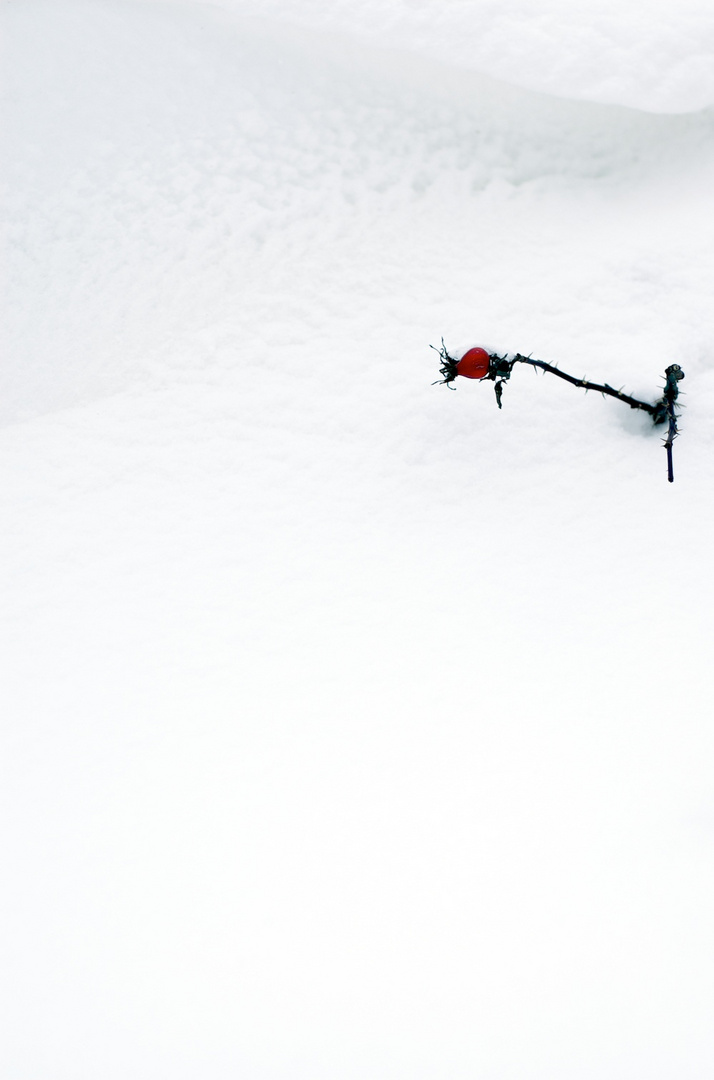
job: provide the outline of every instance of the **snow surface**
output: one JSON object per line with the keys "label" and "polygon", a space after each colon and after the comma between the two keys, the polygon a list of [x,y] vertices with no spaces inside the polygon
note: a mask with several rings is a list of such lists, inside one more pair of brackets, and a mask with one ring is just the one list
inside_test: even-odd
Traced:
{"label": "snow surface", "polygon": [[[714,104],[714,6],[710,0],[629,0],[460,0],[197,0],[237,12],[267,16],[311,29],[347,32],[373,44],[416,53],[429,61],[440,61],[458,69],[467,67],[540,92],[667,113],[687,112]],[[439,67],[430,70],[432,77],[440,77]]]}
{"label": "snow surface", "polygon": [[[192,4],[5,0],[3,18],[4,326],[2,332],[2,567],[3,1075],[14,1080],[159,1078],[547,1080],[703,1080],[712,1076],[714,801],[712,797],[714,410],[714,112],[668,115],[545,96],[442,61],[414,47],[431,5],[407,5],[379,48],[358,35],[342,4],[318,31],[315,5],[230,9]],[[642,415],[526,370],[515,371],[499,413],[490,386],[433,387],[441,334],[450,348],[493,342],[654,399],[666,364],[682,363],[686,408],[670,486],[659,432]],[[656,39],[674,70],[691,11],[686,5],[666,15],[682,33]],[[483,9],[449,3],[443,10],[477,31]],[[500,10],[528,33],[516,1]],[[707,74],[690,100],[707,100]]]}

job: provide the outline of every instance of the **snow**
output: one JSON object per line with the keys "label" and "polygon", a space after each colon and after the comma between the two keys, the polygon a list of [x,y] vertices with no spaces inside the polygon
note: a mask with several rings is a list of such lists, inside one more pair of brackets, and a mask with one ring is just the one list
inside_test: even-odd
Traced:
{"label": "snow", "polygon": [[[598,1079],[710,1076],[714,805],[711,794],[714,315],[712,311],[714,128],[708,72],[683,62],[706,48],[704,8],[621,9],[620,44],[643,29],[618,76],[600,69],[612,8],[581,24],[580,84],[568,42],[578,20],[563,21],[551,82],[465,55],[481,26],[513,25],[516,51],[552,7],[444,5],[429,5],[223,5],[25,0],[3,3],[4,313],[1,384],[3,749],[3,1073],[16,1078],[179,1077]],[[452,352],[474,343],[527,353],[653,401],[668,363],[682,363],[685,412],[670,486],[660,436],[645,417],[526,370],[515,370],[498,412],[490,385],[435,386],[441,335]],[[652,59],[658,49],[673,80],[655,92]]]}
{"label": "snow", "polygon": [[472,69],[535,91],[658,112],[681,113],[714,105],[714,9],[709,0],[643,0],[639,3],[616,0],[577,0],[458,0],[197,0],[235,12],[263,16],[315,30],[348,33],[374,45],[415,53],[427,61],[433,78],[443,63],[457,70]]}

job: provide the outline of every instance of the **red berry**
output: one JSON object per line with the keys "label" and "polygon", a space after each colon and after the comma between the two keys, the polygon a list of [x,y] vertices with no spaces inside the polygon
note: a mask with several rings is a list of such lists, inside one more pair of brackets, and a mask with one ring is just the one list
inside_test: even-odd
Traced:
{"label": "red berry", "polygon": [[456,368],[457,375],[472,379],[482,379],[488,374],[490,362],[490,357],[488,353],[485,349],[479,347],[475,347],[468,350],[457,363]]}

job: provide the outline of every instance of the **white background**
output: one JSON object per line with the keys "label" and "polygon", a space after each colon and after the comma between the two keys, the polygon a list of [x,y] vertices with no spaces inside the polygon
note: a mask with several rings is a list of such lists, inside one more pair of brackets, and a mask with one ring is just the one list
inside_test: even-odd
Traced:
{"label": "white background", "polygon": [[[713,939],[712,654],[714,143],[711,16],[703,5],[388,3],[197,4],[4,0],[3,25],[4,322],[0,373],[2,721],[2,1075],[9,1080],[155,1078],[547,1080],[707,1080],[712,1074]],[[459,380],[457,393],[433,385],[441,335],[452,350],[476,344],[524,352],[654,401],[669,362],[685,368],[682,429],[670,486],[660,436],[644,415],[518,368],[497,411],[491,385]]]}

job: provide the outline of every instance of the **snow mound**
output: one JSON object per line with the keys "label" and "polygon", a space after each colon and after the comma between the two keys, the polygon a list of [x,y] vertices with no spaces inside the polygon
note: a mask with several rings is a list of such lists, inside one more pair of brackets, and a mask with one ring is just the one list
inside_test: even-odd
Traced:
{"label": "snow mound", "polygon": [[397,48],[462,69],[475,70],[533,90],[581,100],[618,104],[653,112],[676,113],[701,109],[714,104],[714,9],[708,0],[686,0],[675,5],[668,0],[620,3],[615,0],[507,0],[482,0],[476,4],[465,0],[217,0],[222,6],[316,29],[340,31],[387,48]]}
{"label": "snow mound", "polygon": [[[290,26],[286,7],[266,18],[204,5],[26,0],[3,4],[3,314],[0,375],[0,651],[2,699],[0,778],[3,1076],[36,1080],[434,1080],[616,1080],[712,1076],[712,685],[714,486],[714,253],[712,113],[666,116],[540,95],[414,52],[409,34],[429,7],[407,7],[392,51],[355,39],[344,7],[300,7],[303,16],[333,13],[333,30]],[[490,385],[435,386],[440,335],[451,349],[480,343],[533,355],[653,400],[667,363],[682,363],[686,408],[670,486],[660,438],[645,416],[525,369],[513,373],[499,412]]]}

